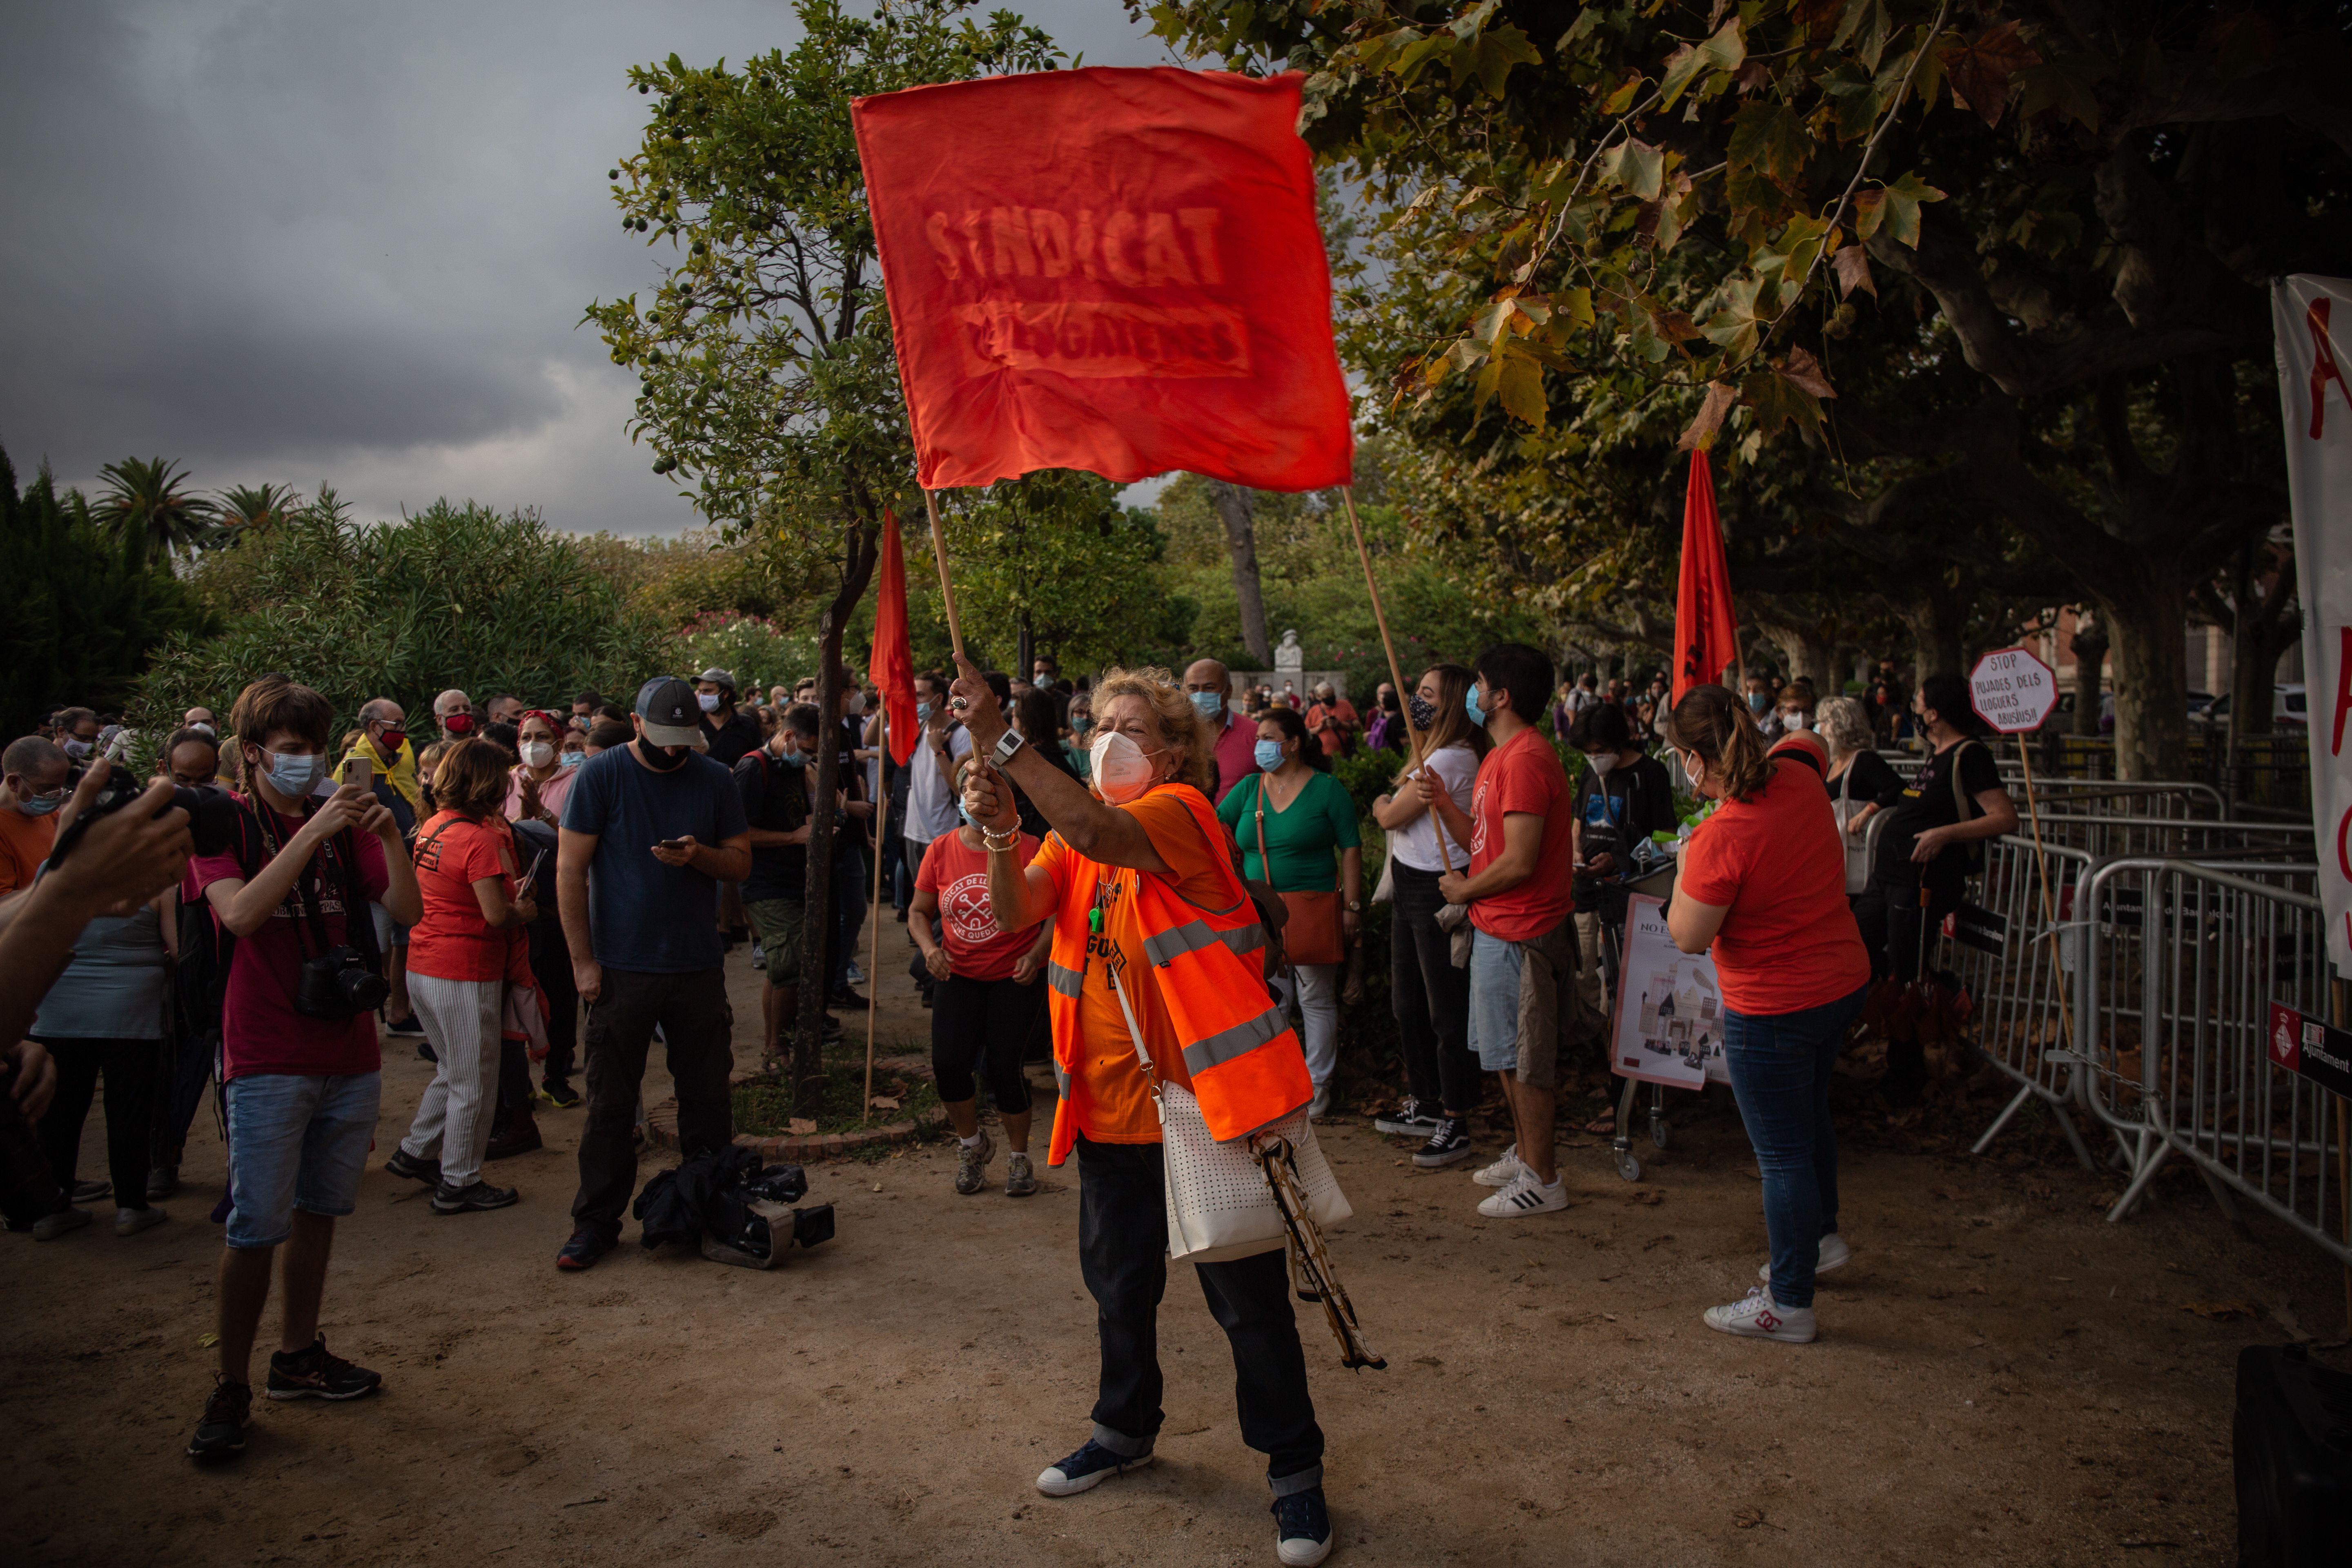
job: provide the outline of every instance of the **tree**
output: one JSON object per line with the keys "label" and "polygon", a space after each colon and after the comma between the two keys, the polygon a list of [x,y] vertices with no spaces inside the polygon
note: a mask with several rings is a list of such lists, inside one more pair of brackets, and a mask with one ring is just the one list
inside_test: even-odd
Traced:
{"label": "tree", "polygon": [[31,732],[47,711],[62,703],[120,710],[128,703],[157,648],[175,635],[200,634],[207,621],[193,593],[166,567],[147,564],[140,539],[102,527],[78,489],[59,495],[46,467],[21,492],[5,451],[0,451],[0,579],[8,584],[8,614],[0,617],[0,668],[8,672],[0,692],[0,743]]}
{"label": "tree", "polygon": [[[1392,390],[1391,414],[1408,429],[1429,407],[1469,421],[1456,454],[1495,468],[1534,468],[1688,422],[1693,442],[1727,435],[1733,465],[1790,429],[1837,456],[1843,487],[1864,499],[1919,475],[2030,542],[2097,600],[2116,655],[2118,760],[2127,777],[2184,769],[2182,626],[2190,587],[2282,515],[2262,285],[2271,274],[2324,265],[2346,247],[2341,188],[2352,126],[2336,107],[2345,51],[2336,7],[2301,0],[2236,13],[2216,5],[1832,0],[1584,9],[1571,19],[1537,0],[1452,5],[1281,0],[1248,8],[1181,0],[1154,10],[1162,34],[1253,68],[1278,61],[1310,71],[1304,132],[1327,160],[1347,161],[1384,211],[1392,300],[1357,313],[1354,363]],[[1893,346],[1891,383],[1864,401],[1850,392],[1842,342],[1865,322]]]}
{"label": "tree", "polygon": [[228,542],[243,531],[268,527],[282,521],[289,510],[300,503],[299,494],[290,484],[268,483],[257,486],[231,486],[217,491],[213,513],[218,531],[217,542]]}
{"label": "tree", "polygon": [[411,518],[373,525],[357,524],[331,489],[285,512],[276,527],[246,531],[200,561],[190,586],[222,611],[217,632],[183,634],[165,645],[140,686],[134,710],[141,728],[166,731],[187,707],[202,705],[226,715],[240,689],[266,670],[280,670],[322,692],[335,705],[339,728],[355,724],[359,707],[373,697],[393,696],[412,712],[427,711],[434,694],[453,686],[475,692],[509,690],[561,707],[583,683],[609,692],[628,692],[664,665],[665,629],[625,606],[611,584],[587,569],[572,541],[548,530],[535,514],[439,500]]}
{"label": "tree", "polygon": [[133,543],[139,565],[194,551],[213,541],[215,506],[189,489],[187,471],[158,457],[151,459],[123,458],[100,469],[105,484],[95,515],[121,537]]}
{"label": "tree", "polygon": [[1272,655],[1249,495],[1244,488],[1221,480],[1208,480],[1205,488],[1223,531],[1232,563],[1232,575],[1241,626],[1242,639],[1258,668],[1271,668]]}
{"label": "tree", "polygon": [[[861,18],[833,0],[795,0],[803,37],[789,54],[772,50],[738,69],[689,67],[677,56],[630,72],[638,91],[655,100],[640,148],[611,172],[624,226],[672,247],[666,278],[643,311],[634,295],[589,308],[615,361],[640,374],[632,433],[654,447],[656,472],[677,474],[696,509],[722,531],[764,541],[787,600],[819,599],[819,707],[827,726],[841,714],[843,636],[876,566],[883,508],[910,501],[913,459],[849,110],[853,97],[989,74],[1047,68],[1061,58],[1045,35],[1006,12],[959,22],[971,0],[907,0]],[[834,855],[836,749],[820,747],[809,845],[804,973],[822,973]],[[792,1071],[804,1104],[820,1079],[824,987],[804,986]]]}

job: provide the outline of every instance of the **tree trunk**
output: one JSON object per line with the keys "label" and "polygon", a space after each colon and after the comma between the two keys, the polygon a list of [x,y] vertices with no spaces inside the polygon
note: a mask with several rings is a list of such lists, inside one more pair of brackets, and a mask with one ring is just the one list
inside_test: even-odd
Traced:
{"label": "tree trunk", "polygon": [[1017,643],[1016,663],[1011,679],[1025,680],[1030,679],[1034,670],[1035,651],[1034,633],[1030,612],[1024,605],[1020,614]]}
{"label": "tree trunk", "polygon": [[1261,670],[1272,668],[1272,646],[1268,637],[1251,509],[1246,491],[1226,481],[1210,480],[1208,490],[1227,538],[1244,641]]}
{"label": "tree trunk", "polygon": [[868,584],[876,563],[877,531],[872,524],[851,524],[841,590],[819,615],[820,647],[817,699],[820,739],[814,766],[814,795],[807,855],[798,1008],[787,1071],[795,1110],[807,1116],[817,1110],[823,1078],[823,1032],[831,973],[828,961],[833,918],[832,887],[836,825],[835,795],[840,787],[840,723],[843,699],[842,650],[845,626]]}
{"label": "tree trunk", "polygon": [[1962,644],[1965,616],[1954,594],[1939,574],[1928,574],[1919,584],[1917,593],[1897,608],[1911,636],[1916,655],[1910,687],[1916,691],[1927,676],[1941,674],[1965,675]]}
{"label": "tree trunk", "polygon": [[1759,623],[1768,638],[1777,647],[1792,678],[1809,679],[1818,698],[1824,699],[1841,694],[1843,688],[1837,675],[1835,648],[1820,635],[1818,624],[1799,621]]}
{"label": "tree trunk", "polygon": [[2099,736],[2103,670],[2110,644],[2103,625],[2078,611],[2077,626],[2068,643],[2075,661],[2075,706],[2074,732],[2079,737],[2095,739]]}
{"label": "tree trunk", "polygon": [[2189,777],[2186,708],[2186,586],[2177,559],[2152,552],[2139,558],[2137,584],[2118,583],[2110,585],[2124,592],[2100,597],[2102,615],[2114,649],[2116,777],[2128,781],[2182,779]]}

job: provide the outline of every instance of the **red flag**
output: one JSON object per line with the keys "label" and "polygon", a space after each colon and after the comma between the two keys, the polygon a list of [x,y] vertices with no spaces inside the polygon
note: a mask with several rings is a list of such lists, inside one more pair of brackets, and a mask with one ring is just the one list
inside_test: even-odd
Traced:
{"label": "red flag", "polygon": [[853,115],[923,487],[982,486],[1043,468],[1078,468],[1121,482],[1182,469],[1258,488],[1294,491],[1348,482],[1352,460],[1349,399],[1332,342],[1330,289],[1308,152],[1296,132],[1302,76],[1260,79],[1177,68],[1087,68],[928,86],[854,100]]}
{"label": "red flag", "polygon": [[1675,641],[1679,651],[1672,695],[1676,701],[1694,686],[1721,681],[1726,668],[1738,658],[1727,563],[1715,504],[1710,468],[1704,450],[1692,450],[1679,573]]}
{"label": "red flag", "polygon": [[904,563],[899,526],[894,512],[886,508],[879,565],[880,579],[870,673],[882,698],[887,747],[894,762],[904,766],[917,743],[920,726],[913,684],[914,672],[909,637]]}

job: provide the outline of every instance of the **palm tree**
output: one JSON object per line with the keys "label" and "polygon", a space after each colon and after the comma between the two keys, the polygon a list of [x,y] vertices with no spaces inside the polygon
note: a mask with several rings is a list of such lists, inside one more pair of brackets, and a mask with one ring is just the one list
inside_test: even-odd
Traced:
{"label": "palm tree", "polygon": [[218,499],[215,513],[223,545],[233,542],[244,531],[282,521],[292,506],[297,493],[289,484],[267,484],[257,486],[232,486],[216,492]]}
{"label": "palm tree", "polygon": [[159,548],[166,556],[201,547],[214,531],[215,506],[189,489],[187,472],[160,457],[151,459],[126,458],[100,468],[106,487],[96,512],[120,536],[134,542],[134,557],[142,567],[152,562]]}

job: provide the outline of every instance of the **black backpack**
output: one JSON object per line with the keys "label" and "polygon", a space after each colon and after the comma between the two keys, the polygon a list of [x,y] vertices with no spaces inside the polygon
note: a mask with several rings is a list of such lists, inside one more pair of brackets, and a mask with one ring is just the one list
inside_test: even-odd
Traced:
{"label": "black backpack", "polygon": [[[222,926],[207,899],[181,903],[178,919],[178,952],[174,978],[174,1000],[183,1036],[189,1039],[217,1043],[222,1033],[225,999],[236,939]],[[237,835],[232,847],[245,880],[250,880],[261,868],[258,826],[248,805],[239,799],[236,816]]]}

